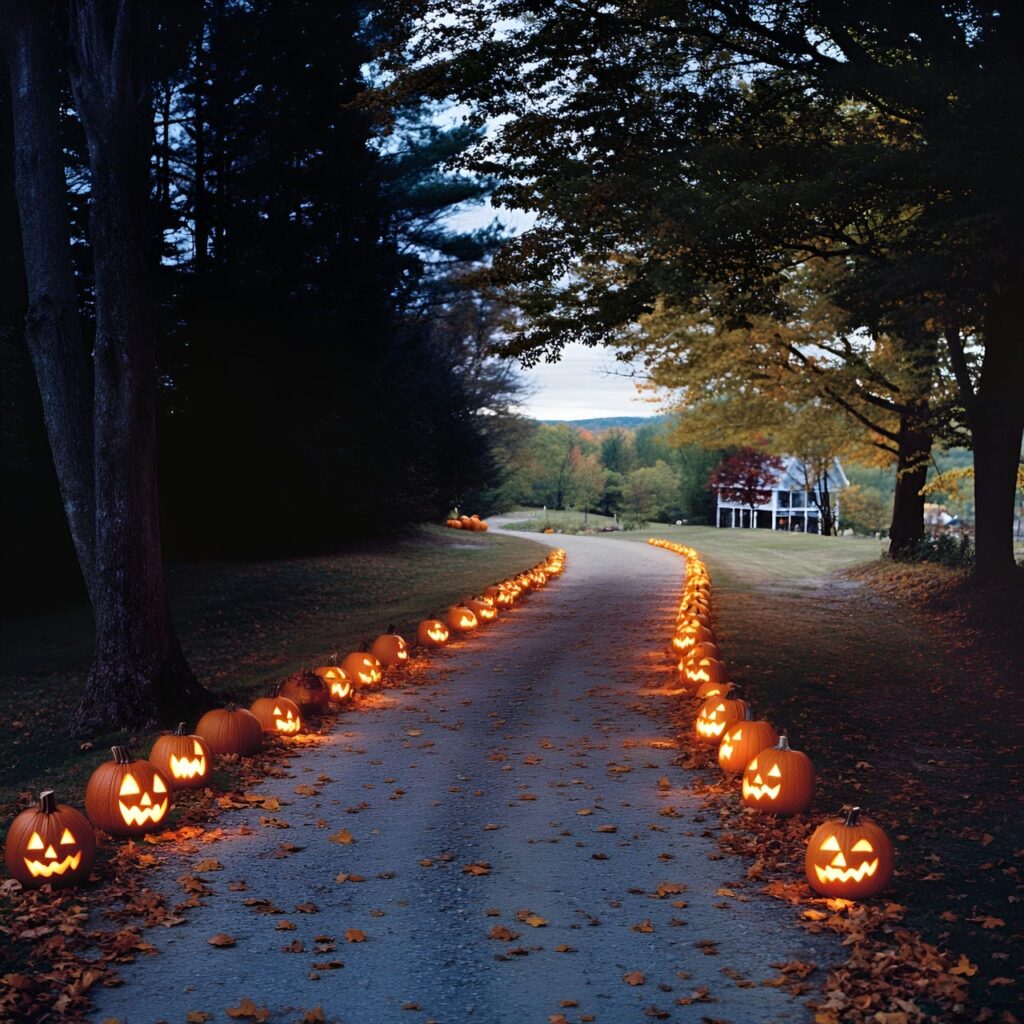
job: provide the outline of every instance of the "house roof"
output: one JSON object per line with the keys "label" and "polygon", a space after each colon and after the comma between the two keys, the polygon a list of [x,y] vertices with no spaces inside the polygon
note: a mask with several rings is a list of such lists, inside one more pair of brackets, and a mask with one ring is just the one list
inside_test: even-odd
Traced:
{"label": "house roof", "polygon": [[[793,456],[785,456],[783,459],[784,467],[777,475],[772,489],[778,490],[801,491],[807,489],[809,474],[805,474],[802,460]],[[837,457],[828,471],[828,486],[830,491],[836,491],[849,486],[849,482]]]}

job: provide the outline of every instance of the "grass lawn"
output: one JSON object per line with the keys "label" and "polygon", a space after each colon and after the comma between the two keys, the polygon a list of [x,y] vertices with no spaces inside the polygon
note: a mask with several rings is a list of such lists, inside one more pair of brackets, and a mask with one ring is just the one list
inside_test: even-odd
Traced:
{"label": "grass lawn", "polygon": [[616,535],[608,543],[630,543],[658,535],[694,546],[707,563],[712,579],[715,625],[724,659],[757,713],[789,732],[793,746],[811,755],[820,776],[813,814],[835,813],[843,804],[860,804],[896,837],[898,878],[888,897],[908,907],[907,921],[931,941],[966,953],[979,969],[971,984],[979,1005],[1008,1009],[1019,1002],[1024,975],[1021,953],[1024,850],[1021,843],[1022,757],[1024,647],[1020,639],[1021,580],[996,587],[977,587],[963,574],[936,565],[900,565],[878,560],[879,541],[686,527]]}
{"label": "grass lawn", "polygon": [[575,533],[617,526],[615,518],[589,512],[585,516],[583,512],[571,510],[545,510],[533,508],[524,508],[511,511],[502,515],[509,520],[502,525],[506,529],[531,532],[541,532],[548,528],[564,533]]}
{"label": "grass lawn", "polygon": [[[342,656],[392,625],[403,635],[414,634],[417,620],[444,611],[449,605],[541,560],[549,549],[532,540],[425,527],[404,539],[363,545],[338,555],[251,563],[199,563],[170,566],[168,582],[174,617],[187,657],[200,680],[215,692],[248,701],[298,668],[326,662],[334,651]],[[88,609],[74,608],[43,616],[5,622],[0,649],[0,807],[8,820],[17,794],[51,787],[68,802],[80,804],[86,778],[98,762],[108,759],[113,742],[125,743],[144,756],[154,737],[116,733],[94,738],[94,750],[85,751],[58,723],[65,722],[79,699],[92,651],[92,621]]]}

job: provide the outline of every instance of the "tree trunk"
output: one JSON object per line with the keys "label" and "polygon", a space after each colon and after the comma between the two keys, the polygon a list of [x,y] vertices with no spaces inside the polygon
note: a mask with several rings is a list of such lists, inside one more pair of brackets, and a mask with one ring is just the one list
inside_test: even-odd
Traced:
{"label": "tree trunk", "polygon": [[901,414],[898,439],[897,471],[890,537],[889,555],[897,560],[906,557],[924,537],[924,510],[925,498],[920,492],[925,485],[933,435],[925,408],[923,416],[910,411]]}
{"label": "tree trunk", "polygon": [[113,725],[168,721],[182,709],[194,710],[208,696],[189,671],[171,624],[165,589],[158,516],[155,415],[155,352],[150,240],[146,222],[149,200],[148,161],[152,132],[150,83],[147,78],[152,22],[150,4],[107,0],[71,0],[72,86],[88,146],[91,178],[90,230],[95,276],[96,334],[94,346],[94,434],[96,513],[96,589],[94,600],[97,634],[95,658],[74,725],[82,731]]}
{"label": "tree trunk", "polygon": [[985,350],[971,421],[974,449],[975,482],[976,574],[980,579],[994,579],[1012,574],[1016,568],[1013,549],[1013,522],[1024,420],[1024,405],[1020,391],[1024,373],[1024,344],[1018,336],[1020,331],[1015,304],[1021,291],[1007,288],[990,299],[983,327]]}
{"label": "tree trunk", "polygon": [[0,6],[0,42],[9,67],[15,144],[15,180],[28,298],[25,333],[40,392],[44,419],[66,516],[89,597],[95,592],[94,480],[92,444],[92,383],[87,351],[82,336],[71,257],[57,87],[53,56],[55,48],[47,20],[49,5],[6,0]]}

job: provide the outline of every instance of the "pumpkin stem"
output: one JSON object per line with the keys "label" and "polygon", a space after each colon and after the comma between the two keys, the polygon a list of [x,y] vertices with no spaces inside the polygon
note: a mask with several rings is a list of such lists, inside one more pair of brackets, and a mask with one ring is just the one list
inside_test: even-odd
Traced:
{"label": "pumpkin stem", "polygon": [[126,747],[118,746],[113,746],[111,749],[114,761],[120,765],[126,765],[131,763],[132,759],[131,755]]}
{"label": "pumpkin stem", "polygon": [[48,790],[40,793],[39,802],[39,812],[46,814],[52,814],[56,812],[56,805],[55,794],[53,790]]}
{"label": "pumpkin stem", "polygon": [[174,732],[174,736],[183,736],[187,735],[186,722],[180,722],[176,728]]}
{"label": "pumpkin stem", "polygon": [[784,732],[780,734],[778,742],[775,747],[775,749],[787,751],[791,749],[789,745],[787,734]]}
{"label": "pumpkin stem", "polygon": [[854,806],[850,809],[846,817],[845,824],[846,827],[852,827],[857,826],[860,822],[860,817],[862,812],[862,808]]}
{"label": "pumpkin stem", "polygon": [[232,713],[238,710],[238,705],[234,702],[230,702],[224,706],[224,710]]}

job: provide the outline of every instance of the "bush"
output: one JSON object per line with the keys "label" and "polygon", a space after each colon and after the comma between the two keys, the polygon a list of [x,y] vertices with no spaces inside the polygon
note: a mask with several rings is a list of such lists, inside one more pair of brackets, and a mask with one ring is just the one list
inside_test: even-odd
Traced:
{"label": "bush", "polygon": [[952,535],[945,534],[933,539],[922,539],[906,556],[907,561],[936,563],[952,567],[970,567],[974,564],[975,551],[970,539],[966,534],[958,538]]}

